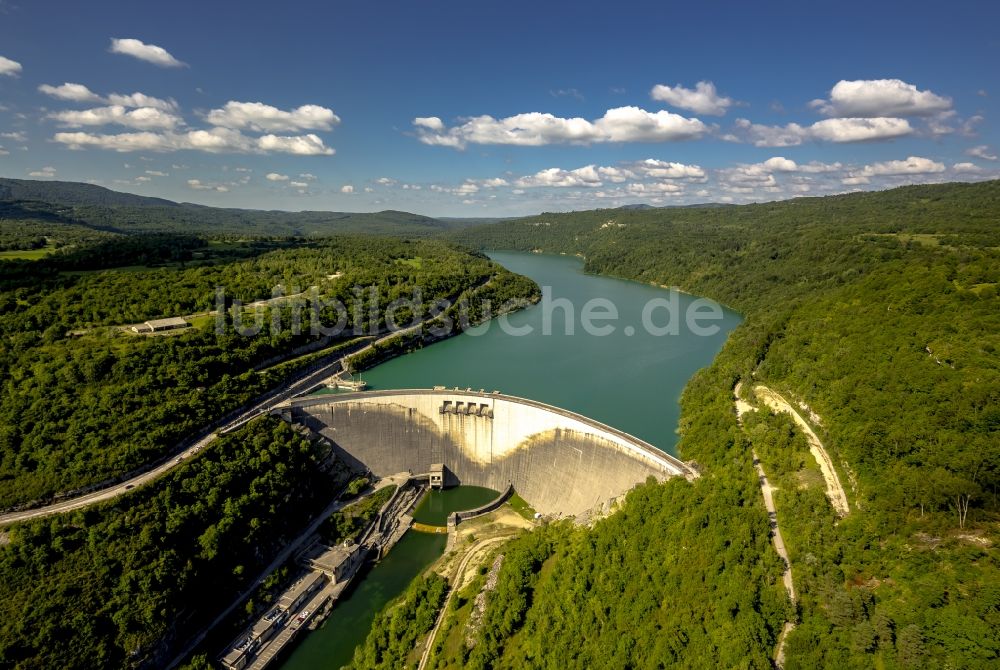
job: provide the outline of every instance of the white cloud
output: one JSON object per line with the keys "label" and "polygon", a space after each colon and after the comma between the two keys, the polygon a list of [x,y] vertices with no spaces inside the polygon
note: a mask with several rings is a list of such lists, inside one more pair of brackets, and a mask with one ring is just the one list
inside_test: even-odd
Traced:
{"label": "white cloud", "polygon": [[282,181],[288,181],[289,179],[288,175],[284,175],[277,173],[272,172],[267,174],[265,178],[269,181],[275,182]]}
{"label": "white cloud", "polygon": [[675,107],[689,110],[699,114],[721,116],[725,114],[728,108],[735,103],[732,99],[718,94],[714,83],[707,81],[699,81],[694,89],[689,89],[679,85],[672,87],[660,84],[654,86],[651,92],[651,97],[656,100],[664,102]]}
{"label": "white cloud", "polygon": [[309,173],[301,173],[297,176],[302,179],[306,181],[313,181],[317,180],[316,175]]}
{"label": "white cloud", "polygon": [[206,120],[213,125],[236,129],[248,129],[263,132],[297,131],[302,130],[330,130],[341,121],[332,110],[321,106],[309,104],[287,111],[259,102],[245,102],[229,101],[223,108],[210,110],[206,116]]}
{"label": "white cloud", "polygon": [[0,133],[0,138],[9,139],[16,142],[27,142],[27,136],[25,132],[21,131],[13,131],[11,132],[6,132]]}
{"label": "white cloud", "polygon": [[144,172],[148,175],[156,177],[164,177],[169,176],[169,174],[161,171],[153,170],[147,170]]}
{"label": "white cloud", "polygon": [[52,178],[56,176],[57,170],[53,167],[47,166],[37,170],[27,172],[32,177],[47,178]]}
{"label": "white cloud", "polygon": [[439,117],[418,117],[413,120],[413,125],[421,128],[425,128],[432,131],[439,132],[444,130],[444,124]]}
{"label": "white cloud", "polygon": [[650,112],[633,106],[609,109],[602,118],[591,121],[581,118],[562,118],[546,113],[532,112],[499,119],[486,115],[467,119],[460,125],[450,128],[435,122],[438,117],[418,117],[414,122],[419,140],[426,144],[463,148],[468,144],[539,146],[550,144],[586,144],[608,142],[660,142],[698,138],[709,129],[697,118],[688,118],[666,111]]}
{"label": "white cloud", "polygon": [[704,169],[696,165],[688,165],[680,163],[663,161],[655,159],[647,159],[634,165],[635,170],[650,178],[661,179],[684,179],[703,180],[706,176]]}
{"label": "white cloud", "polygon": [[683,186],[674,183],[666,182],[658,182],[654,183],[631,183],[626,187],[626,191],[632,195],[673,195],[683,192]]}
{"label": "white cloud", "polygon": [[108,96],[107,101],[113,105],[120,105],[133,108],[153,108],[169,112],[177,110],[177,103],[173,100],[166,100],[136,92],[131,94],[121,94],[113,93]]}
{"label": "white cloud", "polygon": [[53,113],[48,116],[66,127],[96,126],[100,125],[115,124],[142,130],[161,129],[172,129],[179,125],[183,125],[183,119],[171,113],[151,107],[145,107],[129,110],[119,104],[110,106],[94,108],[86,110],[72,110]]}
{"label": "white cloud", "polygon": [[768,159],[760,164],[767,169],[780,172],[792,172],[797,171],[798,165],[793,161],[783,157],[777,156]]}
{"label": "white cloud", "polygon": [[218,192],[228,192],[229,188],[225,185],[211,184],[204,183],[198,179],[187,179],[187,185],[194,190],[212,190]]}
{"label": "white cloud", "polygon": [[110,50],[113,53],[127,55],[163,67],[180,67],[186,65],[178,60],[162,47],[145,43],[135,38],[112,38]]}
{"label": "white cloud", "polygon": [[862,176],[866,177],[879,176],[893,176],[915,174],[926,174],[944,172],[945,164],[921,157],[911,156],[903,160],[893,160],[866,165],[859,171],[853,172],[850,176]]}
{"label": "white cloud", "polygon": [[269,134],[258,138],[256,144],[260,151],[294,154],[299,155],[333,155],[336,151],[325,146],[323,140],[314,134],[310,134],[295,136],[278,136]]}
{"label": "white cloud", "polygon": [[142,183],[148,182],[151,181],[151,178],[146,176],[139,176],[135,177],[135,182]]}
{"label": "white cloud", "polygon": [[67,82],[57,86],[43,84],[38,87],[39,91],[45,94],[58,99],[79,102],[103,102],[104,100],[101,96],[89,90],[85,85]]}
{"label": "white cloud", "polygon": [[3,146],[0,146],[0,155],[9,155],[9,151],[5,150]]}
{"label": "white cloud", "polygon": [[912,133],[914,131],[906,119],[878,117],[880,118],[836,118],[820,121],[809,127],[810,135],[815,139],[839,143],[865,141],[894,138]]}
{"label": "white cloud", "polygon": [[375,180],[375,183],[386,186],[395,184],[397,180],[387,177],[383,176]]}
{"label": "white cloud", "polygon": [[955,163],[952,167],[955,172],[964,173],[975,173],[982,172],[982,168],[970,162],[963,162],[959,163]]}
{"label": "white cloud", "polygon": [[310,185],[306,182],[296,181],[289,181],[289,185],[296,188],[303,189],[307,188]]}
{"label": "white cloud", "polygon": [[182,150],[194,150],[212,153],[284,153],[300,155],[330,155],[335,152],[324,145],[321,139],[315,135],[284,137],[268,135],[258,138],[249,137],[236,130],[221,128],[215,128],[208,130],[194,130],[182,133],[168,132],[157,133],[148,131],[144,132],[112,134],[96,134],[81,132],[61,132],[54,135],[53,140],[75,149],[94,147],[122,152],[143,151],[172,152]]}
{"label": "white cloud", "polygon": [[979,145],[965,150],[966,155],[983,159],[985,160],[994,161],[998,159],[997,154],[991,151],[990,147],[987,145]]}
{"label": "white cloud", "polygon": [[18,62],[2,56],[0,56],[0,76],[18,76],[22,70],[22,65]]}
{"label": "white cloud", "polygon": [[85,85],[67,82],[57,86],[43,84],[38,87],[39,91],[54,98],[75,102],[97,102],[130,108],[153,108],[168,112],[177,111],[177,103],[172,100],[166,100],[136,92],[131,94],[124,94],[112,93],[106,98],[92,91]]}
{"label": "white cloud", "polygon": [[927,90],[921,91],[915,86],[898,79],[840,81],[830,90],[830,100],[816,100],[809,104],[828,116],[859,117],[886,117],[927,116],[951,109],[952,103],[950,98],[944,97]]}
{"label": "white cloud", "polygon": [[589,165],[572,170],[565,170],[561,168],[552,168],[541,170],[533,175],[520,178],[516,181],[516,185],[523,188],[528,187],[600,187],[602,183],[597,166]]}
{"label": "white cloud", "polygon": [[883,140],[912,134],[913,129],[906,119],[894,118],[833,118],[823,120],[806,127],[793,122],[784,126],[770,126],[752,123],[746,119],[738,119],[735,124],[735,133],[723,138],[729,140],[750,142],[759,147],[777,147],[796,146],[808,140],[818,140],[838,143]]}
{"label": "white cloud", "polygon": [[353,194],[354,192],[354,186],[352,185],[343,185],[340,190],[341,193],[346,194]]}

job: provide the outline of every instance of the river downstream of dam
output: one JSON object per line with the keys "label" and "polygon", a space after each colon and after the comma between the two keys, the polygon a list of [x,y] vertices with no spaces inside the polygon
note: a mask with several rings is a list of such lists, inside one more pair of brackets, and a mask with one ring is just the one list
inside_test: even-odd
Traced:
{"label": "river downstream of dam", "polygon": [[[733,328],[741,322],[738,313],[719,307],[720,319],[700,321],[703,326],[718,326],[713,335],[697,335],[682,323],[677,334],[654,334],[644,327],[642,313],[655,300],[661,307],[651,312],[654,323],[662,327],[667,320],[665,303],[673,300],[680,317],[700,299],[684,294],[672,296],[668,290],[644,284],[584,274],[582,261],[577,257],[493,251],[489,256],[512,271],[529,277],[572,311],[572,335],[567,328],[565,308],[551,309],[549,334],[545,333],[546,309],[541,303],[508,316],[509,332],[531,327],[532,333],[521,336],[509,334],[495,322],[379,365],[363,374],[371,389],[407,389],[439,386],[494,390],[555,405],[584,415],[634,435],[671,454],[675,455],[680,395],[690,376],[713,360]],[[282,670],[334,670],[350,660],[355,647],[363,640],[380,606],[403,592],[410,580],[434,561],[444,549],[443,537],[410,532],[354,589],[348,600],[338,605],[320,629],[308,635],[282,665]],[[586,304],[597,297],[611,302],[619,314],[617,320],[598,323],[615,326],[611,334],[599,336],[586,333],[579,320]]]}

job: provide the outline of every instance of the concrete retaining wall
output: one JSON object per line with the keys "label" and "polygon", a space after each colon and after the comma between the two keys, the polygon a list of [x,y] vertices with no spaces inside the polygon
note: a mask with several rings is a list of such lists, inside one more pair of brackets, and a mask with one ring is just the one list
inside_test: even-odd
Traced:
{"label": "concrete retaining wall", "polygon": [[449,484],[479,485],[502,491],[510,485],[542,514],[575,515],[599,507],[651,476],[661,480],[675,475],[692,476],[685,463],[632,436],[578,414],[529,400],[500,394],[439,390],[408,390],[352,393],[293,400],[289,406],[280,411],[287,419],[300,422],[327,437],[336,446],[341,457],[382,477],[406,471],[426,473],[432,463],[444,463],[451,477]]}

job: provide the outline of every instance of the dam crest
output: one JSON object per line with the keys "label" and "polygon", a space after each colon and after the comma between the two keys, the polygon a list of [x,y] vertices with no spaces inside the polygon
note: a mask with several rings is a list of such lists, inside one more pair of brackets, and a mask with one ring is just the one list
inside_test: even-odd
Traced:
{"label": "dam crest", "polygon": [[432,464],[445,463],[445,485],[477,485],[503,491],[510,485],[542,515],[575,516],[602,509],[650,476],[660,480],[675,476],[696,477],[690,466],[640,439],[579,414],[528,399],[494,393],[435,388],[335,394],[296,399],[273,411],[288,421],[304,426],[328,439],[344,461],[381,477],[407,471],[418,475],[429,472]]}

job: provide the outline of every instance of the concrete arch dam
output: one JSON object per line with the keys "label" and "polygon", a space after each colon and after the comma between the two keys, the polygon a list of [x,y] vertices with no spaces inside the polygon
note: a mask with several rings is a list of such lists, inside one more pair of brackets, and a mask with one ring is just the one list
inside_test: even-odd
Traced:
{"label": "concrete arch dam", "polygon": [[685,463],[630,435],[575,413],[526,399],[494,393],[436,389],[371,391],[296,399],[276,411],[287,420],[300,423],[331,440],[345,460],[369,469],[378,477],[409,471],[416,474],[428,473],[432,464],[445,463],[448,484],[478,485],[502,491],[510,484],[542,514],[574,516],[601,507],[651,476],[661,480],[674,476],[695,476]]}

